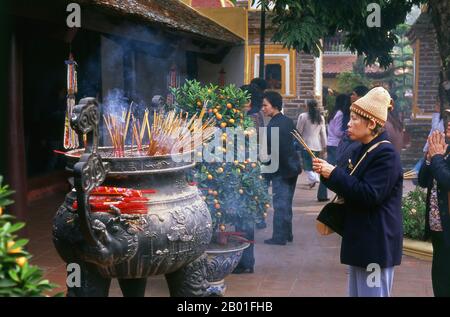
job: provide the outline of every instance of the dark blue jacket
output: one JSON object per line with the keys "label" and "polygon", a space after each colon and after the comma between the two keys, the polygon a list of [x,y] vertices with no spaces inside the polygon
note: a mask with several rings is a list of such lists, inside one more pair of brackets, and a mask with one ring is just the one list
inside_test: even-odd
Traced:
{"label": "dark blue jacket", "polygon": [[362,144],[360,142],[352,141],[348,136],[346,131],[343,138],[342,139],[338,145],[336,151],[336,166],[342,167],[346,167],[348,164],[348,160],[351,159],[352,154],[356,148]]}
{"label": "dark blue jacket", "polygon": [[445,245],[450,246],[450,223],[449,206],[448,195],[450,191],[450,160],[448,157],[449,148],[446,155],[433,155],[430,165],[423,163],[418,176],[419,185],[427,189],[425,233],[424,239],[428,239],[431,233],[429,223],[430,195],[433,183],[433,179],[435,179],[437,183],[437,189],[438,205],[443,230]]}
{"label": "dark blue jacket", "polygon": [[[301,165],[299,156],[295,149],[294,138],[291,133],[295,128],[293,121],[281,113],[280,113],[272,117],[267,126],[267,136],[268,154],[272,154],[272,157],[276,157],[275,153],[278,152],[279,162],[279,169],[274,173],[264,175],[269,178],[276,175],[280,175],[284,178],[288,178],[297,177],[301,172]],[[276,127],[279,128],[279,143],[277,147],[275,143],[272,147],[271,141],[272,129]]]}
{"label": "dark blue jacket", "polygon": [[[371,263],[377,263],[383,268],[401,264],[403,237],[403,231],[401,205],[403,180],[402,170],[399,155],[391,143],[382,143],[370,152],[355,171],[353,175],[349,175],[349,168],[336,167],[331,174],[329,179],[322,179],[327,187],[345,199],[345,221],[341,249],[341,263],[365,268]],[[377,142],[388,139],[385,132],[367,144],[361,144],[354,150],[351,161],[354,166],[367,149]]]}

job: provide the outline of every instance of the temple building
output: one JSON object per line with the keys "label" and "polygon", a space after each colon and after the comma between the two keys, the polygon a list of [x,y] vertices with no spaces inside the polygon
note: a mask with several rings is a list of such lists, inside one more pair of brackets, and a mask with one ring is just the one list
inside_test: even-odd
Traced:
{"label": "temple building", "polygon": [[102,103],[113,93],[118,92],[128,102],[133,101],[149,105],[155,95],[165,98],[169,96],[169,87],[177,86],[186,79],[195,79],[205,82],[218,83],[222,71],[225,75],[222,84],[234,83],[241,86],[244,82],[243,75],[246,39],[202,14],[183,2],[175,0],[131,1],[107,0],[78,0],[81,26],[68,26],[71,12],[67,5],[73,1],[54,0],[34,1],[17,0],[6,4],[4,21],[10,21],[6,33],[8,49],[8,90],[5,113],[0,119],[5,131],[0,142],[2,147],[10,149],[2,156],[1,168],[6,171],[6,181],[16,192],[12,209],[20,218],[26,218],[26,203],[56,191],[68,189],[63,158],[53,150],[63,150],[64,123],[67,106],[67,64],[70,54],[77,65],[78,88],[75,97],[76,101],[86,96],[95,97]]}

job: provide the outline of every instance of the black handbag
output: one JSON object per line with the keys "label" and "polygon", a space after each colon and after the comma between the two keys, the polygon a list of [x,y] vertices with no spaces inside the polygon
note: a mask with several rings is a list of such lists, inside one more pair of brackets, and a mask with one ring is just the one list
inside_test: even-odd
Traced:
{"label": "black handbag", "polygon": [[337,203],[333,201],[325,205],[319,214],[317,218],[317,223],[316,227],[318,232],[322,235],[328,235],[335,232],[341,236],[343,236],[344,225],[345,219],[345,205],[342,203]]}
{"label": "black handbag", "polygon": [[[318,232],[322,235],[327,235],[331,234],[335,232],[341,236],[343,236],[344,227],[345,221],[345,207],[344,200],[336,195],[332,201],[324,206],[320,212],[317,218],[316,228]],[[384,143],[391,143],[385,140],[377,143],[371,146],[364,154],[352,170],[350,174],[351,176],[356,169],[369,152],[376,148],[379,144]]]}

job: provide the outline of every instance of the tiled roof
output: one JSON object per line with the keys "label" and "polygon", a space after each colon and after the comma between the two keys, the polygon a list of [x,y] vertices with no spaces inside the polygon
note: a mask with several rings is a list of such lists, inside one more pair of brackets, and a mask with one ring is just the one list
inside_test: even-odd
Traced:
{"label": "tiled roof", "polygon": [[93,6],[98,7],[118,16],[128,16],[153,25],[157,25],[165,28],[189,33],[199,37],[232,44],[242,43],[243,39],[204,16],[192,8],[177,0],[80,0],[76,1],[83,6]]}
{"label": "tiled roof", "polygon": [[353,64],[357,59],[356,55],[323,55],[323,74],[338,74],[344,72],[351,72],[352,70]]}
{"label": "tiled roof", "polygon": [[[352,72],[353,68],[353,64],[357,59],[357,55],[323,55],[323,73],[326,75],[336,75],[343,72]],[[377,65],[373,65],[371,66],[366,66],[365,71],[367,73],[381,73],[385,71]]]}

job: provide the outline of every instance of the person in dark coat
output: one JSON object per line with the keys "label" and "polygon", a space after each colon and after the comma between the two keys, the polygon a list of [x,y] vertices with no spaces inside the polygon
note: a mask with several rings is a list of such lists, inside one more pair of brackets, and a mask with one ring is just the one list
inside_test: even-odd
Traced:
{"label": "person in dark coat", "polygon": [[[291,133],[295,128],[293,121],[281,113],[282,107],[282,98],[280,94],[274,91],[268,91],[264,93],[263,106],[263,111],[265,115],[271,117],[267,127],[267,137],[268,153],[271,159],[270,165],[275,167],[278,162],[278,168],[265,174],[265,177],[271,180],[272,184],[273,204],[274,209],[272,238],[265,240],[263,243],[277,245],[284,245],[288,242],[293,241],[292,226],[292,203],[298,176],[301,172],[300,160],[294,146],[294,139]],[[277,129],[280,137],[273,139],[278,142],[272,144],[272,135],[276,136]]]}
{"label": "person in dark coat", "polygon": [[[264,120],[261,108],[262,108],[263,93],[260,91],[259,87],[253,84],[241,86],[240,89],[247,91],[250,96],[250,100],[245,106],[248,115],[253,120],[257,133],[259,133],[259,128],[264,126]],[[250,273],[254,272],[255,259],[254,254],[254,245],[252,242],[243,252],[242,256],[238,264],[232,273],[235,274]],[[240,224],[235,227],[236,232],[242,232],[245,238],[250,241],[254,241],[254,224]],[[264,218],[260,219],[256,219],[257,223],[264,221]]]}
{"label": "person in dark coat", "polygon": [[266,80],[262,78],[253,78],[250,83],[250,84],[255,85],[258,87],[262,94],[267,89],[268,85]]}
{"label": "person in dark coat", "polygon": [[[403,231],[401,206],[403,181],[402,168],[399,155],[392,144],[387,139],[387,134],[382,128],[386,122],[391,99],[389,94],[383,87],[376,87],[365,96],[352,104],[348,133],[351,139],[360,143],[353,152],[347,168],[335,167],[320,159],[314,159],[314,170],[320,174],[325,185],[344,199],[345,217],[341,248],[341,263],[349,265],[349,296],[390,296],[393,280],[394,266],[400,265],[402,256]],[[367,153],[352,175],[349,174],[366,152]]]}
{"label": "person in dark coat", "polygon": [[[450,150],[446,144],[444,134],[439,131],[434,131],[428,138],[428,150],[426,154],[426,160],[420,169],[418,177],[418,182],[421,187],[427,188],[425,232],[425,239],[431,238],[433,248],[432,271],[432,284],[435,297],[450,297],[450,224],[449,203],[450,181],[450,163],[449,154]],[[450,124],[448,122],[446,132],[447,138],[450,138]]]}
{"label": "person in dark coat", "polygon": [[258,86],[254,84],[244,85],[240,87],[241,90],[245,90],[250,94],[250,98],[249,102],[245,105],[245,109],[248,115],[252,120],[257,133],[259,133],[259,128],[264,126],[264,119],[262,111],[262,107],[263,93]]}
{"label": "person in dark coat", "polygon": [[[250,85],[257,87],[261,96],[261,102],[256,104],[252,101],[252,106],[248,113],[251,116],[255,123],[255,126],[260,127],[265,125],[268,120],[265,120],[261,109],[262,107],[262,96],[268,85],[266,80],[260,77],[251,79]],[[258,229],[265,229],[267,226],[266,222],[264,218],[257,220],[255,227]],[[270,180],[266,179],[267,189],[270,185]],[[252,96],[253,99],[253,93]]]}
{"label": "person in dark coat", "polygon": [[393,100],[393,104],[388,114],[388,119],[385,126],[385,129],[388,134],[389,139],[399,153],[400,153],[403,148],[404,128],[399,116],[395,103],[398,98],[395,94],[391,94]]}

